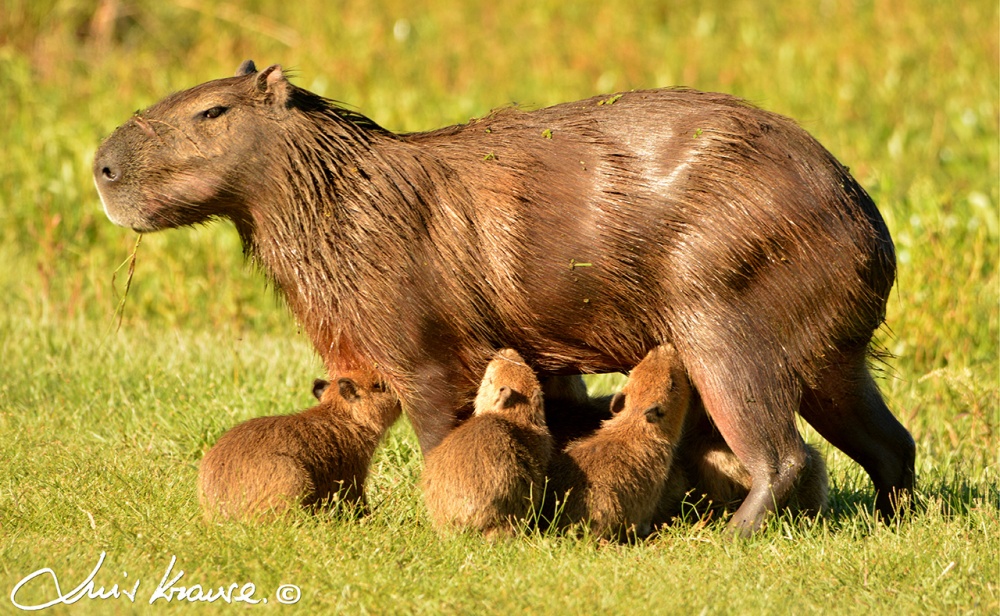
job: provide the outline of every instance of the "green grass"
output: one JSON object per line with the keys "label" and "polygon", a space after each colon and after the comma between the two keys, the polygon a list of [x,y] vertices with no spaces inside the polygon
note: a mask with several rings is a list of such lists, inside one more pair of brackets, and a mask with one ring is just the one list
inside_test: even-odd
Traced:
{"label": "green grass", "polygon": [[[136,603],[155,613],[168,608],[145,604],[174,554],[185,585],[253,582],[274,610],[341,609],[351,612],[995,613],[1000,608],[1000,53],[998,8],[994,2],[563,3],[516,0],[455,8],[451,2],[124,2],[113,32],[92,26],[93,2],[9,0],[0,7],[0,613],[13,612],[9,590],[26,575],[48,565],[66,590],[86,578],[102,550],[108,554],[96,584],[130,586],[141,579]],[[638,546],[596,546],[590,541],[531,534],[496,546],[470,536],[440,539],[430,529],[416,485],[421,463],[412,432],[397,424],[375,458],[370,494],[375,511],[363,519],[305,516],[259,525],[210,525],[201,520],[193,489],[200,455],[230,426],[253,416],[291,412],[310,405],[309,383],[323,373],[305,338],[260,275],[244,265],[235,233],[227,224],[153,234],[143,238],[122,325],[112,327],[124,269],[113,286],[113,271],[132,252],[134,233],[114,227],[103,214],[90,178],[90,162],[99,140],[135,111],[168,93],[232,72],[245,57],[294,69],[296,83],[355,106],[393,130],[424,130],[482,114],[513,101],[533,107],[625,89],[677,84],[734,93],[795,118],[852,169],[878,202],[898,246],[899,278],[880,343],[893,354],[880,383],[898,417],[916,438],[920,510],[898,526],[871,521],[871,484],[860,468],[827,444],[833,511],[814,522],[777,519],[749,542],[729,543],[717,523],[688,522]],[[274,607],[274,589],[283,582],[301,587],[297,608]],[[128,600],[81,600],[73,611],[129,611]],[[219,601],[200,612],[236,609]]]}

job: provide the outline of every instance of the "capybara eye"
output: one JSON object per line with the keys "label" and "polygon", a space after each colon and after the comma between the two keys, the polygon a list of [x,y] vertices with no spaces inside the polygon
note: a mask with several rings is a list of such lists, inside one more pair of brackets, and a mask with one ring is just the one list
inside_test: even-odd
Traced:
{"label": "capybara eye", "polygon": [[221,106],[216,106],[201,112],[201,117],[208,119],[213,119],[218,117],[227,111],[229,107]]}

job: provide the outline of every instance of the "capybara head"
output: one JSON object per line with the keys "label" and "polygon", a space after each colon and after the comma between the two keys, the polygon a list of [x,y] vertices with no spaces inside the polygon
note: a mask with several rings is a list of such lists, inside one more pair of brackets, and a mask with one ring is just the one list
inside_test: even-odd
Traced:
{"label": "capybara head", "polygon": [[289,100],[301,91],[286,81],[280,66],[274,65],[258,73],[252,62],[246,61],[235,77],[215,80],[173,95],[145,110],[137,113],[103,142],[94,159],[93,174],[107,215],[114,223],[142,232],[198,223],[216,216],[227,216],[239,222],[245,216],[245,204],[257,194],[262,183],[274,181],[268,176],[263,144],[280,133],[269,129],[286,113]]}
{"label": "capybara head", "polygon": [[631,372],[628,380],[622,391],[615,395],[611,401],[611,412],[617,415],[628,409],[630,413],[642,412],[649,423],[658,423],[670,429],[672,439],[677,437],[691,397],[690,386],[684,367],[674,347],[669,344],[663,344],[653,349]]}
{"label": "capybara head", "polygon": [[512,349],[505,349],[498,352],[488,365],[477,393],[474,405],[476,415],[492,412],[505,413],[516,407],[522,407],[528,410],[528,415],[523,418],[533,424],[544,425],[544,408],[542,400],[542,390],[534,370],[526,364],[521,356]]}
{"label": "capybara head", "polygon": [[376,423],[388,428],[401,414],[401,406],[398,396],[387,387],[376,374],[360,371],[352,371],[339,374],[332,382],[320,379],[314,380],[313,392],[321,402],[345,412],[358,421],[364,423]]}

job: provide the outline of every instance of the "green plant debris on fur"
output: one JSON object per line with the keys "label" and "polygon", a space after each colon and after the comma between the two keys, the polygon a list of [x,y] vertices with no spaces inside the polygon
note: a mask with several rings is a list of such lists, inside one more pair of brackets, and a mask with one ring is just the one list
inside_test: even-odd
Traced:
{"label": "green plant debris on fur", "polygon": [[608,98],[598,101],[597,105],[601,106],[604,105],[611,105],[618,101],[623,95],[621,94],[616,94]]}
{"label": "green plant debris on fur", "polygon": [[696,129],[693,136],[695,137],[693,138],[698,138],[703,134],[703,130],[701,128],[697,128],[699,129]]}
{"label": "green plant debris on fur", "polygon": [[485,161],[489,161],[496,160],[496,156],[493,152],[489,152],[483,156],[482,160]]}
{"label": "green plant debris on fur", "polygon": [[541,132],[541,136],[546,139],[552,139],[553,134],[551,129],[545,129]]}
{"label": "green plant debris on fur", "polygon": [[569,269],[574,269],[580,267],[592,267],[594,264],[587,262],[579,262],[574,259],[570,259],[569,264]]}

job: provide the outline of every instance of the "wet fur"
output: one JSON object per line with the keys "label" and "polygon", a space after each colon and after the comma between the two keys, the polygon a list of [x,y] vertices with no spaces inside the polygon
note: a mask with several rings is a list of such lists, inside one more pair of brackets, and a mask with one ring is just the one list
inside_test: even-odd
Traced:
{"label": "wet fur", "polygon": [[500,352],[488,365],[476,397],[474,415],[449,433],[440,445],[427,454],[421,482],[428,511],[435,527],[442,531],[471,529],[482,532],[488,537],[510,535],[540,507],[544,493],[545,472],[552,450],[552,439],[545,425],[542,391],[534,372],[516,352],[508,349]]}
{"label": "wet fur", "polygon": [[[736,509],[748,495],[752,485],[752,477],[712,425],[696,400],[689,410],[688,418],[675,455],[675,460],[654,517],[654,526],[669,523],[675,518],[693,513],[700,516],[715,511]],[[812,516],[826,511],[828,502],[828,474],[824,457],[814,445],[806,444],[806,462],[785,502],[775,508],[782,511]]]}
{"label": "wet fur", "polygon": [[[681,496],[685,494],[690,503],[700,505],[697,509],[716,508],[736,509],[747,496],[752,486],[752,477],[713,426],[701,405],[695,400],[691,406],[677,453],[670,481],[676,490],[662,499],[657,521],[662,522],[679,513]],[[815,515],[827,509],[828,491],[828,471],[822,455],[814,445],[806,444],[806,462],[782,509],[789,512]]]}
{"label": "wet fur", "polygon": [[294,415],[261,417],[239,424],[224,434],[202,459],[198,479],[199,500],[207,517],[250,519],[282,512],[290,507],[300,505],[307,508],[330,507],[338,502],[357,507],[364,504],[364,485],[372,455],[381,435],[401,414],[400,404],[394,394],[386,392],[375,376],[354,373],[340,376],[333,387],[326,388],[318,405]]}
{"label": "wet fur", "polygon": [[375,369],[400,397],[426,455],[468,414],[481,375],[495,348],[515,347],[542,376],[627,370],[659,343],[672,341],[718,430],[754,480],[752,490],[730,523],[736,532],[749,533],[788,495],[808,457],[794,420],[796,410],[834,445],[862,464],[875,483],[877,508],[888,516],[913,483],[913,440],[886,406],[866,366],[870,337],[882,321],[895,273],[895,253],[889,233],[874,203],[840,163],[794,122],[730,96],[679,89],[645,90],[588,99],[532,111],[505,109],[466,124],[418,134],[394,135],[360,114],[290,84],[276,65],[260,72],[249,62],[236,75],[177,93],[135,116],[103,143],[94,160],[95,180],[110,219],[143,232],[225,218],[233,220],[247,251],[279,288],[330,370]]}

